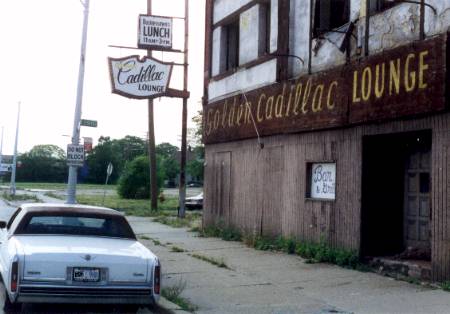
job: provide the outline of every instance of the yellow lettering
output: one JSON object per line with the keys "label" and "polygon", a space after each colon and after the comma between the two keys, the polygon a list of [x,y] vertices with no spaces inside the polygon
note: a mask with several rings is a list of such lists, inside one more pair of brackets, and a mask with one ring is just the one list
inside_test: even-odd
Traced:
{"label": "yellow lettering", "polygon": [[[381,65],[381,76],[380,73],[380,64],[378,64],[376,65],[375,76],[375,94],[376,98],[379,98],[383,96],[385,85],[385,65],[384,61]],[[381,77],[381,84],[380,81],[380,75]]]}
{"label": "yellow lettering", "polygon": [[264,98],[265,100],[266,96],[264,93],[262,93],[259,98],[258,104],[257,107],[257,120],[258,122],[262,122],[264,119],[261,112],[261,105]]}
{"label": "yellow lettering", "polygon": [[[322,111],[322,98],[324,87],[324,85],[323,84],[319,84],[315,89],[312,102],[312,110],[313,112],[317,112]],[[316,101],[318,93],[319,94],[320,94],[318,101]]]}
{"label": "yellow lettering", "polygon": [[303,114],[305,114],[309,111],[305,109],[308,103],[311,91],[311,79],[308,79],[305,89],[305,94],[304,92],[302,103],[302,107],[301,109]]}
{"label": "yellow lettering", "polygon": [[277,96],[277,98],[275,106],[275,114],[276,118],[282,118],[283,116],[283,112],[282,112],[284,105],[284,97],[286,86],[286,84],[283,84],[283,87],[282,94]]}
{"label": "yellow lettering", "polygon": [[235,107],[236,99],[235,97],[233,106],[230,110],[228,116],[228,126],[231,127],[234,125],[234,121]]}
{"label": "yellow lettering", "polygon": [[213,125],[211,121],[212,121],[212,118],[213,110],[211,109],[208,110],[207,118],[207,122],[206,125],[207,123],[206,135],[209,135],[211,133]]}
{"label": "yellow lettering", "polygon": [[220,110],[216,110],[215,114],[214,115],[214,129],[215,131],[218,127],[220,122]]}
{"label": "yellow lettering", "polygon": [[271,120],[273,117],[273,110],[274,96],[272,96],[268,98],[266,104],[265,117],[267,120]]}
{"label": "yellow lettering", "polygon": [[366,67],[363,72],[362,77],[362,82],[361,86],[362,94],[362,98],[365,102],[366,101],[370,98],[371,94],[372,86],[372,74],[371,69],[370,67]]}
{"label": "yellow lettering", "polygon": [[295,96],[294,105],[293,113],[296,115],[300,114],[299,113],[298,111],[300,103],[302,91],[303,84],[302,83],[298,83],[296,86],[296,92]]}
{"label": "yellow lettering", "polygon": [[361,100],[361,98],[357,96],[358,90],[358,71],[354,71],[353,86],[353,103],[360,102]]}
{"label": "yellow lettering", "polygon": [[289,115],[290,108],[291,106],[292,94],[293,90],[295,87],[294,83],[293,85],[292,83],[290,91],[289,98],[287,106],[285,115],[286,115],[287,118]]}
{"label": "yellow lettering", "polygon": [[396,65],[392,59],[390,62],[390,81],[389,94],[392,95],[394,86],[395,83],[395,89],[397,94],[399,94],[400,88],[400,59],[399,57],[396,61]]}
{"label": "yellow lettering", "polygon": [[428,54],[430,52],[426,51],[424,51],[419,54],[419,83],[418,85],[419,89],[423,89],[427,88],[427,84],[424,80],[424,71],[428,70],[429,69],[429,65],[425,63],[424,59]]}
{"label": "yellow lettering", "polygon": [[409,67],[410,60],[415,58],[415,54],[411,53],[407,56],[405,63],[404,76],[404,83],[406,92],[410,92],[414,90],[416,83],[416,72],[414,71],[413,70],[410,74]]}
{"label": "yellow lettering", "polygon": [[221,123],[223,129],[224,128],[227,126],[225,125],[228,106],[228,102],[226,99],[224,106],[223,115],[222,114],[222,119]]}
{"label": "yellow lettering", "polygon": [[338,86],[338,82],[337,81],[333,81],[330,85],[328,90],[327,105],[328,109],[333,110],[335,106],[335,102],[331,103],[331,94],[334,88],[336,88]]}
{"label": "yellow lettering", "polygon": [[248,123],[247,124],[251,123],[250,114],[251,116],[251,109],[252,103],[250,102],[246,102],[245,105],[246,106],[245,110],[245,114],[244,123]]}
{"label": "yellow lettering", "polygon": [[236,119],[236,125],[240,126],[241,124],[241,120],[244,113],[244,105],[242,102],[238,107],[238,109]]}

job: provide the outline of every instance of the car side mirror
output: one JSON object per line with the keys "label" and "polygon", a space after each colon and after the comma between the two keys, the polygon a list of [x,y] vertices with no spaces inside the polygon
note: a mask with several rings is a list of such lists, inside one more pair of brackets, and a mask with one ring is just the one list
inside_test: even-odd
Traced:
{"label": "car side mirror", "polygon": [[6,221],[0,221],[0,229],[2,229],[6,228],[7,224]]}

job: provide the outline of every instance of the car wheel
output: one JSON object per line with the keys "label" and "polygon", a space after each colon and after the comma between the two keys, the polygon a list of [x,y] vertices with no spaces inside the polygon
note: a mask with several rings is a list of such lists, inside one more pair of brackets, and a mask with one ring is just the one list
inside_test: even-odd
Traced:
{"label": "car wheel", "polygon": [[10,300],[8,295],[6,293],[5,298],[5,300],[3,309],[5,314],[21,313],[22,304],[17,302],[16,303],[12,303]]}

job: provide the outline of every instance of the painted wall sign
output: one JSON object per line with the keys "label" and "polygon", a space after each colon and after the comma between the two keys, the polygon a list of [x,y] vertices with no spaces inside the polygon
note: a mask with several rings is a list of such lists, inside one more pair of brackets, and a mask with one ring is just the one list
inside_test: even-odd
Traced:
{"label": "painted wall sign", "polygon": [[335,200],[336,175],[336,163],[313,163],[311,166],[311,184],[310,197],[313,198],[318,199]]}
{"label": "painted wall sign", "polygon": [[331,128],[441,111],[445,109],[446,36],[440,36],[435,38],[415,43],[371,56],[362,61],[355,61],[347,65],[326,71],[275,84],[232,97],[208,104],[204,114],[204,141],[208,144],[256,137],[253,120],[262,136]]}
{"label": "painted wall sign", "polygon": [[112,92],[126,97],[140,99],[149,98],[153,98],[165,95],[169,84],[172,70],[172,64],[161,62],[153,58],[144,57],[141,61],[137,55],[120,58],[108,58],[112,88]]}
{"label": "painted wall sign", "polygon": [[155,16],[145,15],[139,15],[138,42],[138,47],[140,48],[158,50],[166,50],[172,48],[172,18],[168,17]]}

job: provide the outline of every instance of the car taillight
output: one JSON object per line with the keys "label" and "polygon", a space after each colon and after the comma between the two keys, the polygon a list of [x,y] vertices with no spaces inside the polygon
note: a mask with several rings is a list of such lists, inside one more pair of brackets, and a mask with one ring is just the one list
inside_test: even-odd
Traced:
{"label": "car taillight", "polygon": [[14,261],[12,264],[11,273],[11,292],[15,292],[17,291],[18,277],[18,261]]}
{"label": "car taillight", "polygon": [[153,283],[154,290],[154,294],[160,294],[161,282],[161,267],[160,265],[156,265],[154,271],[154,285]]}

